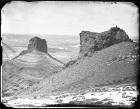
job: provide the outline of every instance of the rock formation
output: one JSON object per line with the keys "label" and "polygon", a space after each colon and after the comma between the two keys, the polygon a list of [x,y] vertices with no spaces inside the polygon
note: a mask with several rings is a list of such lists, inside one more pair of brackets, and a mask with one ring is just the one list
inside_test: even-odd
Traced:
{"label": "rock formation", "polygon": [[14,59],[22,55],[24,55],[28,53],[31,53],[35,51],[47,54],[47,57],[48,55],[51,59],[52,60],[57,61],[55,63],[63,65],[62,66],[65,64],[54,57],[49,54],[47,50],[48,50],[47,45],[47,43],[45,39],[42,39],[38,37],[34,37],[30,39],[29,42],[27,50],[23,50],[19,55],[14,58],[12,59]]}
{"label": "rock formation", "polygon": [[39,37],[35,37],[29,40],[28,50],[31,51],[35,49],[39,51],[47,53],[47,43],[45,39],[40,39]]}
{"label": "rock formation", "polygon": [[[47,44],[45,39],[41,39],[37,37],[33,37],[35,38],[30,39],[29,44],[27,50],[23,50],[19,55],[12,59],[3,63],[3,78],[5,78],[3,89],[5,94],[10,93],[6,91],[9,87],[12,87],[10,92],[12,95],[17,91],[18,91],[22,90],[20,89],[22,86],[22,89],[32,86],[34,84],[38,82],[44,78],[47,78],[60,71],[63,69],[64,65],[63,63],[52,56],[47,52]],[[14,88],[16,87],[11,83],[15,83],[15,84],[20,87],[17,87],[15,92]]]}
{"label": "rock formation", "polygon": [[23,50],[17,57],[21,55],[25,55],[24,54],[32,52],[34,50],[40,51],[41,52],[48,53],[47,48],[48,50],[47,45],[47,43],[45,39],[42,39],[38,37],[34,37],[30,39],[29,42],[27,50]]}
{"label": "rock formation", "polygon": [[80,34],[80,56],[91,56],[94,52],[110,46],[114,44],[115,44],[125,41],[132,41],[125,32],[125,31],[116,26],[117,27],[114,27],[110,28],[110,30],[100,33],[93,32],[87,31],[82,31]]}
{"label": "rock formation", "polygon": [[13,61],[15,61],[19,60],[21,64],[22,63],[25,64],[25,63],[29,65],[30,64],[31,66],[35,64],[35,63],[38,64],[45,62],[43,65],[43,66],[48,64],[52,64],[54,66],[58,65],[63,66],[63,63],[50,55],[47,51],[48,47],[47,49],[47,43],[45,39],[42,39],[38,37],[34,37],[30,39],[29,42],[27,50],[23,50],[20,54],[13,59]]}

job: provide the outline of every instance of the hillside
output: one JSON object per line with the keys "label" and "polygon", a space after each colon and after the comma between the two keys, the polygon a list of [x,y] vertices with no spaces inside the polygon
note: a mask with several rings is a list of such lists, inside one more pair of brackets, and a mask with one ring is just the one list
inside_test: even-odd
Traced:
{"label": "hillside", "polygon": [[[44,79],[39,83],[34,85],[28,89],[20,92],[23,93],[19,95],[22,96],[42,96],[42,97],[46,95],[50,92],[57,90],[58,88],[62,88],[70,92],[73,90],[77,90],[78,89],[94,87],[101,84],[113,83],[114,82],[121,81],[121,80],[133,77],[136,77],[137,73],[137,69],[136,67],[137,65],[136,58],[138,59],[136,50],[137,48],[134,43],[130,42],[123,42],[118,44],[117,44],[102,50],[101,51],[96,53],[91,57],[87,57],[83,58],[78,61],[73,65],[62,71],[48,78]],[[73,87],[73,89],[71,90],[67,90],[69,89],[64,87]]]}

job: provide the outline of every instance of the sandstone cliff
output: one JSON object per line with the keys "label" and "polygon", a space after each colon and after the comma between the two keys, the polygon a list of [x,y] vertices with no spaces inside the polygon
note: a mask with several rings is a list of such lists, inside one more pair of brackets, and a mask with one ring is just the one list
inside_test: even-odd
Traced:
{"label": "sandstone cliff", "polygon": [[94,52],[110,46],[114,44],[115,44],[125,41],[130,41],[130,42],[132,41],[126,33],[125,31],[116,26],[117,27],[113,27],[111,28],[107,31],[99,33],[87,31],[82,31],[80,34],[80,51],[79,55],[82,56],[91,56]]}

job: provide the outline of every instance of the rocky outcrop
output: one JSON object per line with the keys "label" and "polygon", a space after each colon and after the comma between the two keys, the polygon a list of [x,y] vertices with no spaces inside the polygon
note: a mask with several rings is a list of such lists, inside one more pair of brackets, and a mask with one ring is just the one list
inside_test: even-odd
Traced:
{"label": "rocky outcrop", "polygon": [[91,56],[94,52],[110,46],[114,44],[115,44],[125,41],[132,41],[126,33],[125,31],[116,26],[117,27],[114,27],[110,28],[110,30],[100,33],[93,32],[87,31],[82,31],[80,34],[80,51],[79,55],[82,56]]}
{"label": "rocky outcrop", "polygon": [[45,39],[40,39],[39,37],[35,37],[31,39],[30,38],[28,46],[28,50],[31,51],[35,49],[39,51],[47,53],[47,43]]}
{"label": "rocky outcrop", "polygon": [[[42,39],[38,37],[34,37],[30,39],[29,42],[27,50],[23,50],[20,54],[12,59],[13,60],[18,58],[22,56],[23,58],[24,54],[26,58],[26,54],[27,55],[36,53],[34,54],[37,54],[40,58],[41,54],[48,56],[50,59],[51,60],[55,61],[55,63],[63,65],[65,64],[49,54],[48,52],[47,43],[45,39]],[[29,58],[30,57],[34,57],[34,55],[30,55],[32,56],[27,56]],[[34,60],[38,60],[36,56],[35,56]],[[32,60],[24,59],[30,61]]]}
{"label": "rocky outcrop", "polygon": [[[24,54],[26,58],[26,54],[27,55],[31,54],[35,54],[39,56],[40,57],[42,54],[42,52],[44,56],[45,55],[49,57],[51,61],[52,60],[56,62],[55,63],[63,64],[64,66],[64,63],[58,60],[52,56],[48,53],[47,43],[45,39],[42,39],[38,37],[34,37],[30,39],[29,42],[27,49],[28,50],[23,50],[19,55],[13,58],[13,60],[22,57],[20,56],[24,57]],[[32,57],[33,59],[34,55],[30,55],[32,56],[27,56],[28,58],[31,57]],[[39,57],[37,57],[35,55],[35,59],[33,60],[39,60],[37,58]],[[30,60],[26,59],[29,61],[32,61]]]}
{"label": "rocky outcrop", "polygon": [[34,50],[36,50],[42,52],[47,53],[48,48],[47,47],[47,43],[45,39],[42,39],[38,37],[34,37],[30,39],[29,42],[27,50],[23,50],[19,55],[20,57],[20,55],[24,55],[24,54],[32,52]]}

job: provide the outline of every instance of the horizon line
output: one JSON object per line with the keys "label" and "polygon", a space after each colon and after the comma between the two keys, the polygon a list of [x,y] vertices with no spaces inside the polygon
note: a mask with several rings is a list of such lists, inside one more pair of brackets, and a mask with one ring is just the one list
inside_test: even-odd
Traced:
{"label": "horizon line", "polygon": [[[75,34],[53,34],[47,33],[49,34],[45,33],[9,33],[11,32],[5,33],[5,32],[0,34],[3,34],[1,35],[8,34],[14,34],[27,35],[67,35],[76,36],[74,35],[78,36]],[[80,34],[80,33],[79,32],[79,34]]]}

